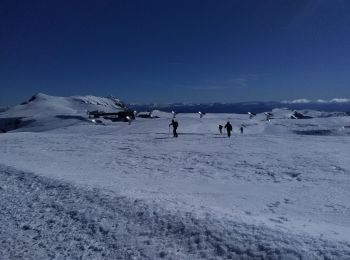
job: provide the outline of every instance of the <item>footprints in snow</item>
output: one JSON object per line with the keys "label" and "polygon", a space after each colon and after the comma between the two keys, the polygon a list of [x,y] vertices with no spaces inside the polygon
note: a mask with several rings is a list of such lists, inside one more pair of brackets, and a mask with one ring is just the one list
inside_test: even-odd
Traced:
{"label": "footprints in snow", "polygon": [[[267,207],[270,212],[274,214],[277,214],[277,211],[280,206],[291,204],[295,204],[289,199],[284,197],[283,202],[278,201],[267,204]],[[283,216],[279,216],[275,218],[269,218],[270,221],[280,224],[282,224],[289,221],[288,218],[287,218]]]}
{"label": "footprints in snow", "polygon": [[288,220],[288,219],[284,217],[280,216],[276,218],[269,218],[270,221],[280,224],[282,224],[289,221]]}

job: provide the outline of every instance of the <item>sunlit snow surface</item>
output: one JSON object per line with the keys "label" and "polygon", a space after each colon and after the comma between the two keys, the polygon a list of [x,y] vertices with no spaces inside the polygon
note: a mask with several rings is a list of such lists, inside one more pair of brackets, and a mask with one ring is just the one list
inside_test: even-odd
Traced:
{"label": "sunlit snow surface", "polygon": [[[246,115],[224,114],[208,114],[201,118],[196,114],[178,114],[179,137],[174,139],[168,127],[172,115],[160,112],[154,113],[161,118],[149,119],[137,119],[130,124],[118,122],[103,121],[106,125],[97,125],[88,120],[71,121],[69,125],[56,120],[45,132],[42,126],[53,122],[45,118],[33,125],[0,135],[0,194],[1,204],[0,253],[7,259],[25,258],[29,259],[68,258],[99,259],[350,259],[350,131],[350,118],[343,116],[320,117],[320,112],[308,112],[312,119],[294,120],[287,118],[291,111],[276,110],[272,121],[266,121],[262,114],[250,119]],[[234,132],[231,138],[219,134],[218,126],[228,120],[234,125]],[[239,126],[244,123],[244,134],[239,134]]]}

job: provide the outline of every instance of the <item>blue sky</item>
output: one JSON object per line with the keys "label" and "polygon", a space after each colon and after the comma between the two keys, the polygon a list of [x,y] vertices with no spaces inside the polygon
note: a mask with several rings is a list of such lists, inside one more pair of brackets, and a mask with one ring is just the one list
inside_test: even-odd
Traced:
{"label": "blue sky", "polygon": [[0,0],[0,104],[10,105],[18,103],[38,92],[61,96],[93,94],[102,96],[115,95],[128,102],[146,103],[189,102],[225,102],[287,100],[302,98],[315,99],[350,98],[350,0],[315,0],[311,1],[291,0],[199,0],[153,1],[135,0],[131,1],[103,0],[70,1],[66,0],[28,1]]}

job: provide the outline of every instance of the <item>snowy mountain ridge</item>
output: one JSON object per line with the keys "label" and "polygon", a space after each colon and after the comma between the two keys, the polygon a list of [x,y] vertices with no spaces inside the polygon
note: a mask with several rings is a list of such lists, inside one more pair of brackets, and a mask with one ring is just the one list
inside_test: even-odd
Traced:
{"label": "snowy mountain ridge", "polygon": [[86,96],[73,96],[72,99],[76,101],[80,102],[84,104],[90,105],[94,105],[100,107],[100,109],[103,108],[103,107],[108,109],[108,110],[112,109],[116,109],[119,110],[122,108],[126,108],[126,106],[121,100],[117,98],[112,96],[108,97],[98,97],[90,95]]}
{"label": "snowy mountain ridge", "polygon": [[52,109],[57,109],[57,112],[64,107],[73,109],[75,113],[79,113],[82,111],[92,109],[105,109],[106,112],[124,109],[125,107],[124,103],[120,99],[113,97],[99,97],[90,95],[86,96],[80,96],[62,97],[50,96],[42,93],[38,93],[30,98],[28,101],[22,103],[20,106],[25,106],[23,107],[16,107],[19,109],[27,109],[32,106],[43,106],[52,107]]}
{"label": "snowy mountain ridge", "polygon": [[33,131],[40,131],[58,128],[81,123],[91,123],[87,115],[88,111],[118,112],[127,109],[127,108],[121,100],[114,97],[79,96],[63,97],[50,96],[42,93],[38,93],[30,98],[29,100],[11,108],[0,114],[0,129],[7,131],[19,128],[31,129]]}
{"label": "snowy mountain ridge", "polygon": [[244,114],[248,112],[259,113],[270,111],[276,108],[285,108],[293,110],[299,110],[306,109],[330,112],[343,112],[350,113],[350,99],[344,99],[334,99],[327,101],[322,100],[312,101],[306,99],[302,99],[290,101],[283,101],[279,102],[273,101],[264,102],[258,101],[231,103],[223,103],[219,102],[211,103],[181,103],[159,104],[129,104],[130,107],[136,110],[141,111],[157,109],[169,112],[174,111],[182,113],[194,113],[200,111],[208,113],[240,113]]}

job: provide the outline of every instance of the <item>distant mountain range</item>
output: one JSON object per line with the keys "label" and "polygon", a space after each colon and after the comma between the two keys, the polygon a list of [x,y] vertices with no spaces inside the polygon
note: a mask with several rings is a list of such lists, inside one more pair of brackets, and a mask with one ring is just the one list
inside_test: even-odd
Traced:
{"label": "distant mountain range", "polygon": [[[113,97],[108,97],[108,99],[112,100],[121,107],[126,106],[131,109],[139,112],[144,111],[160,110],[166,112],[174,111],[178,113],[196,113],[200,111],[204,113],[239,113],[244,114],[249,112],[256,113],[269,112],[276,108],[285,108],[293,110],[313,110],[329,112],[344,112],[350,114],[350,99],[342,98],[333,99],[328,101],[324,100],[311,101],[306,99],[299,99],[291,101],[283,101],[277,102],[273,101],[269,102],[263,102],[259,101],[253,102],[223,103],[215,102],[217,103],[181,103],[159,104],[125,104],[121,101]],[[4,112],[11,107],[0,106],[0,113]],[[92,96],[87,96],[92,100]],[[27,103],[28,102],[23,102],[23,104]]]}
{"label": "distant mountain range", "polygon": [[1,106],[0,107],[0,113],[3,112],[4,112],[9,109],[9,107]]}
{"label": "distant mountain range", "polygon": [[271,111],[276,108],[287,108],[293,110],[305,110],[303,109],[331,112],[345,112],[350,114],[350,99],[335,99],[328,101],[321,100],[315,101],[311,101],[304,99],[298,99],[300,100],[275,102],[251,102],[229,103],[210,103],[192,104],[176,103],[160,105],[161,104],[144,104],[146,105],[129,104],[128,107],[137,111],[142,111],[161,110],[167,112],[174,111],[178,113],[196,113],[200,111],[204,113],[241,113],[243,114],[248,112],[259,113]]}

